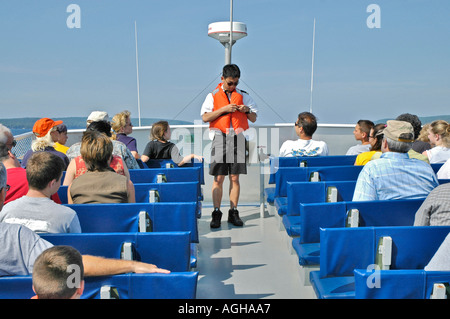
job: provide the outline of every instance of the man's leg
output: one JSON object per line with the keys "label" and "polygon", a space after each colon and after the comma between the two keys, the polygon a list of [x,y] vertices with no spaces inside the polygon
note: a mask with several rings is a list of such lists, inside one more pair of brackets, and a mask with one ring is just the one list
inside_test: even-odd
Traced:
{"label": "man's leg", "polygon": [[214,208],[218,208],[220,209],[223,191],[223,184],[225,177],[224,175],[217,175],[219,176],[214,176],[214,178],[212,188],[212,196],[214,207]]}
{"label": "man's leg", "polygon": [[223,184],[225,177],[224,175],[218,175],[214,177],[212,189],[212,196],[214,208],[214,210],[212,213],[212,219],[210,225],[211,228],[219,228],[221,225],[222,212],[220,210],[221,203],[223,191]]}
{"label": "man's leg", "polygon": [[237,209],[238,201],[239,201],[240,189],[239,174],[230,174],[230,188],[229,192],[230,202],[230,208],[228,218],[228,222],[229,222],[236,226],[243,226],[243,223],[239,216],[239,213]]}
{"label": "man's leg", "polygon": [[240,191],[240,189],[239,174],[230,174],[230,178],[229,176],[230,182],[229,196],[230,200],[230,209],[237,208],[239,199]]}

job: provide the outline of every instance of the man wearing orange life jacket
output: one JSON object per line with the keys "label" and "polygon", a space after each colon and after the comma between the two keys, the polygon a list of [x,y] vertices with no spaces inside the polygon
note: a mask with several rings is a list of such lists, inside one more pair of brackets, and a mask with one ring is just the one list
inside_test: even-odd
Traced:
{"label": "man wearing orange life jacket", "polygon": [[237,65],[233,64],[223,66],[222,81],[213,92],[208,94],[202,106],[201,112],[202,120],[210,123],[210,129],[214,136],[211,148],[211,157],[209,174],[214,176],[212,191],[212,196],[214,207],[212,214],[211,228],[216,228],[220,227],[222,214],[220,208],[223,190],[223,184],[226,175],[229,175],[230,185],[229,195],[230,201],[230,208],[227,221],[236,226],[243,226],[243,223],[239,216],[237,208],[240,193],[239,174],[247,174],[246,159],[246,140],[243,132],[249,128],[248,121],[255,122],[257,117],[256,104],[247,92],[237,89],[240,76],[240,71]]}

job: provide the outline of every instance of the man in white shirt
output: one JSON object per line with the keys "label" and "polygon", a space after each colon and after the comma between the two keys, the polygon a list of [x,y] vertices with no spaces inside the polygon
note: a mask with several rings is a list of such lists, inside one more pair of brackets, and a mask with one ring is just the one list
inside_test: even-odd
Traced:
{"label": "man in white shirt", "polygon": [[220,210],[224,180],[226,175],[229,175],[230,183],[229,198],[230,196],[230,208],[227,221],[236,226],[243,226],[243,223],[238,214],[237,206],[240,193],[239,175],[247,173],[246,152],[246,140],[243,132],[249,128],[248,121],[255,122],[257,117],[256,104],[247,92],[237,89],[241,72],[236,64],[228,64],[223,67],[222,81],[213,92],[208,94],[202,106],[200,114],[204,122],[210,123],[210,130],[214,135],[211,147],[211,157],[209,174],[214,176],[212,191],[214,210],[212,214],[211,228],[216,228],[220,227],[222,214]]}
{"label": "man in white shirt", "polygon": [[357,155],[361,153],[370,151],[371,147],[369,140],[370,130],[374,127],[374,123],[369,120],[359,120],[356,125],[353,133],[357,141],[361,141],[361,144],[356,145],[349,148],[346,155]]}
{"label": "man in white shirt", "polygon": [[312,137],[315,132],[317,128],[317,120],[315,116],[311,113],[307,112],[303,112],[298,115],[298,118],[295,124],[295,131],[299,138],[298,140],[288,140],[283,143],[280,149],[279,156],[282,157],[305,156],[328,156],[328,149],[327,144],[323,141],[317,141],[312,139]]}

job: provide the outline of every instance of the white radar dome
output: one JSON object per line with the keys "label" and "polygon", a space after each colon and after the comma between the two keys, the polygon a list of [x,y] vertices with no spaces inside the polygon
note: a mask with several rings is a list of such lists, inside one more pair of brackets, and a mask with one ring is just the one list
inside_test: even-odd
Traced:
{"label": "white radar dome", "polygon": [[[221,42],[229,42],[230,38],[230,21],[226,22],[217,22],[209,24],[208,29],[208,36],[209,36]],[[247,28],[245,23],[237,22],[233,22],[233,42],[243,38],[247,35]]]}

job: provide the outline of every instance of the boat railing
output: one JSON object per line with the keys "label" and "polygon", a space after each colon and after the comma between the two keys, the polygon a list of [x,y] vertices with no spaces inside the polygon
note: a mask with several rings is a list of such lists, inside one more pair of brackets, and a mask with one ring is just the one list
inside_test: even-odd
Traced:
{"label": "boat railing", "polygon": [[[248,174],[241,176],[241,190],[240,203],[260,204],[263,189],[268,186],[269,162],[268,155],[278,156],[280,147],[284,141],[298,139],[294,129],[294,123],[282,123],[266,125],[252,125],[246,132],[248,140]],[[202,124],[194,124],[192,125],[171,125],[172,136],[171,141],[175,143],[183,156],[193,153],[204,157],[205,167],[205,185],[203,185],[204,203],[212,202],[211,194],[212,178],[208,178],[208,172],[210,160],[211,135],[208,125]],[[329,155],[345,155],[346,150],[357,143],[353,134],[354,124],[320,124],[312,139],[325,141],[329,149]],[[13,150],[18,158],[22,158],[31,147],[34,137],[31,132],[15,136],[17,143]],[[134,127],[131,136],[137,139],[138,151],[142,153],[146,145],[150,140],[151,125],[141,127]],[[67,147],[81,140],[84,129],[69,129]],[[228,197],[224,191],[223,203],[227,205]],[[228,189],[227,185],[224,189]]]}

